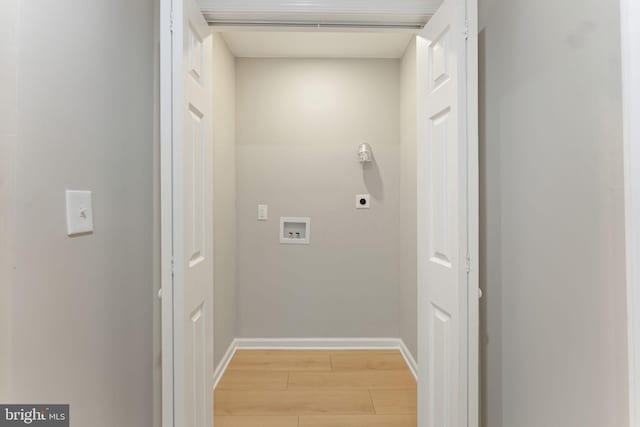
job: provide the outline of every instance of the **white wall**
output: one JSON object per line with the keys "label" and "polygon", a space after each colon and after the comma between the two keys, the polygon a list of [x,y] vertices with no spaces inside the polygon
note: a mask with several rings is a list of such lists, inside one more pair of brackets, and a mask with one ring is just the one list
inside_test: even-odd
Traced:
{"label": "white wall", "polygon": [[235,59],[228,49],[221,34],[213,33],[213,133],[214,155],[214,285],[214,366],[219,363],[231,342],[235,337],[236,312],[235,291],[235,272],[236,268],[235,257],[236,220],[235,151]]}
{"label": "white wall", "polygon": [[16,86],[17,72],[17,20],[19,8],[19,0],[7,0],[0,3],[0,95],[0,153],[0,401],[9,402],[11,383],[11,371],[9,346],[11,342],[11,305],[13,265],[13,224],[15,212],[13,200],[15,187],[15,181],[14,154],[17,142]]}
{"label": "white wall", "polygon": [[486,341],[483,350],[483,422],[488,427],[528,427],[551,426],[574,427],[627,427],[626,346],[623,213],[619,12],[618,1],[481,0],[480,77],[482,192],[482,243],[483,331]]}
{"label": "white wall", "polygon": [[[12,341],[2,352],[8,351],[13,379],[10,402],[71,403],[71,425],[99,427],[152,425],[152,408],[154,265],[153,261],[154,55],[154,0],[117,0],[102,2],[44,0],[36,2],[21,2],[17,29],[18,53],[17,137],[14,141],[15,194],[14,253],[11,306]],[[93,190],[95,234],[73,238],[65,236],[64,189],[86,189]]]}
{"label": "white wall", "polygon": [[[238,337],[344,337],[399,336],[398,289],[399,247],[399,99],[400,64],[397,60],[275,59],[238,59],[236,63],[237,77],[237,273]],[[311,216],[311,244],[307,246],[279,244],[279,216]],[[357,160],[357,145],[364,140],[372,145],[376,163],[363,169]],[[372,209],[355,210],[355,193],[372,194]],[[269,204],[269,222],[256,222],[257,203]]]}
{"label": "white wall", "polygon": [[416,42],[414,37],[402,57],[401,68],[401,102],[400,107],[401,113],[400,180],[400,278],[400,305],[399,309],[400,317],[400,335],[412,355],[417,361],[417,240],[415,232],[417,228],[417,122],[416,109],[417,105],[416,92]]}

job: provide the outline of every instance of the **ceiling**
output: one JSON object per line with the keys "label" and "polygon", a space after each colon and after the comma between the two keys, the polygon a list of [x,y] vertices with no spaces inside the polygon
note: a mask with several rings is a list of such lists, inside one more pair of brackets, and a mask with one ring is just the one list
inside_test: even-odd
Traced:
{"label": "ceiling", "polygon": [[222,33],[224,38],[233,54],[237,57],[280,57],[303,58],[401,58],[409,42],[414,35],[407,32],[335,32],[323,31],[319,32],[291,31],[231,31]]}

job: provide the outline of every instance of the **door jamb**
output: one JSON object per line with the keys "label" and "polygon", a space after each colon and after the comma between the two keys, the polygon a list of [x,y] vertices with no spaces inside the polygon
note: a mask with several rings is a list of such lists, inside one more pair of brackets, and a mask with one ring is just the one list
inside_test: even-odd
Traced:
{"label": "door jamb", "polygon": [[626,273],[627,299],[628,357],[629,413],[630,426],[640,426],[640,123],[636,120],[640,113],[640,4],[635,0],[621,0],[621,38],[623,115],[625,206]]}
{"label": "door jamb", "polygon": [[162,414],[162,427],[175,427],[174,411],[174,352],[173,331],[174,327],[173,306],[174,285],[173,280],[173,121],[173,69],[172,0],[160,0],[160,21],[159,25],[160,33],[160,89],[160,147],[161,251],[161,330]]}

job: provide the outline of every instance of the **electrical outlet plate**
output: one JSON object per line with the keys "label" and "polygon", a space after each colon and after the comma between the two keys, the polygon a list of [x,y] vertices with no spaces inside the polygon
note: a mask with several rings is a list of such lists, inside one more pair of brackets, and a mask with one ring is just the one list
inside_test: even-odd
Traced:
{"label": "electrical outlet plate", "polygon": [[369,209],[370,207],[370,195],[368,194],[357,194],[355,198],[356,208],[357,209]]}

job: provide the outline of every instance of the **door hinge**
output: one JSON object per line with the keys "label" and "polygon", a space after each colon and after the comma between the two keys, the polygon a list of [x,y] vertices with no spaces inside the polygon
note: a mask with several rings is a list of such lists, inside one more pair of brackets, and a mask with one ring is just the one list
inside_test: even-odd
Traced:
{"label": "door hinge", "polygon": [[174,277],[175,267],[175,262],[173,257],[170,262],[171,271],[172,277]]}
{"label": "door hinge", "polygon": [[470,257],[467,256],[466,259],[466,272],[469,273],[471,272],[471,261]]}
{"label": "door hinge", "polygon": [[467,20],[465,20],[464,36],[465,40],[468,40],[469,36],[469,21]]}
{"label": "door hinge", "polygon": [[171,12],[170,17],[170,23],[169,28],[171,33],[173,33],[174,29],[174,23],[173,12]]}

